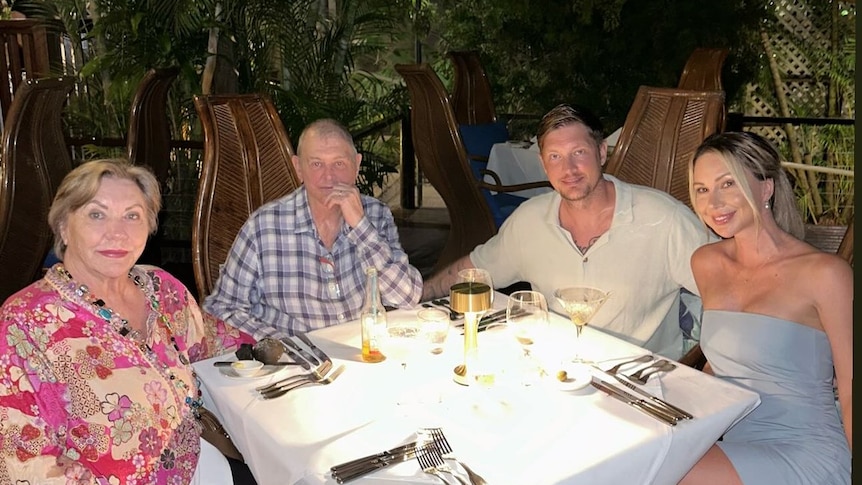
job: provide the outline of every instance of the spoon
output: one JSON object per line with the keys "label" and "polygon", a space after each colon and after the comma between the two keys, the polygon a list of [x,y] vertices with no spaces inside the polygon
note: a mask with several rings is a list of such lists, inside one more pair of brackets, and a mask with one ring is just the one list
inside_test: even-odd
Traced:
{"label": "spoon", "polygon": [[643,385],[647,383],[648,378],[653,374],[660,372],[670,372],[676,368],[675,364],[664,359],[661,359],[652,365],[638,371],[629,376],[629,379],[637,382]]}

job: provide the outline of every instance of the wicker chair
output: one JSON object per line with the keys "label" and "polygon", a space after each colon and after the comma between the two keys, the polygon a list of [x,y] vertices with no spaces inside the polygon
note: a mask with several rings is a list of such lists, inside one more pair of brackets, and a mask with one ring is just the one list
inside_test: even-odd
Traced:
{"label": "wicker chair", "polygon": [[4,301],[12,294],[41,276],[43,262],[53,241],[53,235],[47,223],[47,215],[54,196],[62,180],[72,168],[70,153],[66,146],[62,129],[61,112],[74,80],[70,77],[24,81],[19,87],[5,120],[0,157],[0,266],[3,270],[3,276],[0,280],[0,302]]}
{"label": "wicker chair", "polygon": [[152,170],[164,190],[169,176],[171,143],[171,135],[167,112],[167,96],[172,83],[179,73],[179,67],[162,69],[149,69],[139,84],[131,108],[129,129],[127,140],[127,157],[132,164],[147,166]]}
{"label": "wicker chair", "polygon": [[481,124],[497,122],[497,117],[490,84],[477,52],[473,51],[451,51],[447,53],[454,65],[454,83],[451,98],[451,103],[457,124]]}
{"label": "wicker chair", "polygon": [[293,148],[283,125],[270,99],[263,94],[221,95],[196,96],[194,102],[203,127],[204,139],[204,160],[196,200],[192,235],[193,265],[199,300],[205,298],[212,290],[219,275],[220,266],[225,262],[235,237],[252,212],[262,205],[292,192],[301,184],[292,163]]}
{"label": "wicker chair", "polygon": [[605,172],[627,182],[652,187],[667,192],[690,206],[688,186],[688,164],[696,149],[707,136],[724,130],[724,92],[710,91],[703,92],[641,86],[624,123],[617,145],[607,164]]}
{"label": "wicker chair", "polygon": [[729,50],[725,48],[696,48],[689,57],[686,63],[678,85],[678,89],[694,90],[699,91],[723,91],[721,75],[723,65],[728,55]]}
{"label": "wicker chair", "polygon": [[[470,165],[447,94],[439,78],[427,64],[395,65],[396,69],[405,80],[411,101],[412,140],[419,166],[448,208],[451,223],[448,239],[434,268],[435,272],[442,269],[494,235],[497,229],[492,211],[480,189],[504,193],[533,188],[550,186],[547,182],[502,186],[498,184],[489,184],[477,179]],[[482,174],[497,175],[484,170]]]}

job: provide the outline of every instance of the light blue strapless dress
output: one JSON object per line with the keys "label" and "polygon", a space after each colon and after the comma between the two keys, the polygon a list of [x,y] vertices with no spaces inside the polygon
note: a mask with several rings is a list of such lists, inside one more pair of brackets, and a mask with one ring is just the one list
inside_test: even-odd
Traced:
{"label": "light blue strapless dress", "polygon": [[833,363],[830,345],[824,332],[793,322],[762,315],[727,311],[705,310],[702,319],[701,346],[716,376],[721,377],[758,393],[762,403],[726,433],[718,444],[733,464],[745,485],[797,484],[814,485],[849,484],[851,474],[850,453],[833,394]]}

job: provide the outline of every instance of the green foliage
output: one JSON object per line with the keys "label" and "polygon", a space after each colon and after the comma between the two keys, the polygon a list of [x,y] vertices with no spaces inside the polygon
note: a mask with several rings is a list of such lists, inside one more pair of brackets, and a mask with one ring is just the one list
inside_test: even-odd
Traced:
{"label": "green foliage", "polygon": [[621,126],[639,85],[675,87],[687,58],[695,47],[728,47],[733,50],[725,67],[724,85],[731,97],[740,91],[743,83],[751,78],[757,54],[756,32],[766,0],[743,2],[736,0],[685,1],[657,0],[644,1],[548,0],[539,5],[525,0],[441,0],[434,23],[439,41],[430,46],[441,58],[446,50],[480,50],[497,102],[498,112],[523,113],[543,113],[560,102],[581,104],[595,111],[602,118],[608,132]]}

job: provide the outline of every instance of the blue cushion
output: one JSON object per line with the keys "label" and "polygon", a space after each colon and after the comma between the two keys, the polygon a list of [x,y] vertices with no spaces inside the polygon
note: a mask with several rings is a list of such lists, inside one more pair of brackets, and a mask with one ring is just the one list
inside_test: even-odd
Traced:
{"label": "blue cushion", "polygon": [[[496,227],[499,228],[508,216],[523,202],[528,199],[508,193],[499,193],[493,194],[487,189],[481,188],[480,190],[494,218]],[[470,166],[474,176],[478,180],[482,180],[481,170],[487,169],[487,163],[483,161],[479,161],[474,159],[470,159]]]}
{"label": "blue cushion", "polygon": [[489,156],[493,144],[507,142],[509,135],[505,123],[499,122],[491,123],[467,125],[459,125],[459,129],[465,149],[468,155],[487,157]]}

